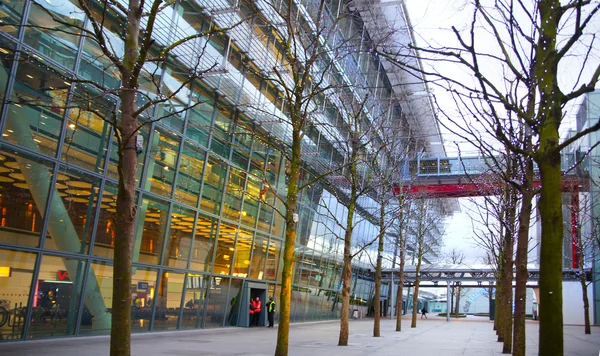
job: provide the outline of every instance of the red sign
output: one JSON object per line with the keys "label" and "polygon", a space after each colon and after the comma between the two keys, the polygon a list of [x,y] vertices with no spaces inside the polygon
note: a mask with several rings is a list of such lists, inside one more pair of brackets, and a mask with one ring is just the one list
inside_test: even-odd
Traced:
{"label": "red sign", "polygon": [[57,279],[60,281],[70,281],[68,271],[63,270],[59,270],[58,272],[57,270]]}

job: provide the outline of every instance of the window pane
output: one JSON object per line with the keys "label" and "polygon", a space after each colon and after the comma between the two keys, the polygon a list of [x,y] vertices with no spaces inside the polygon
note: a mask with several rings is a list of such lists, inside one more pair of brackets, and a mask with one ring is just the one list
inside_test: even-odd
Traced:
{"label": "window pane", "polygon": [[157,118],[160,118],[160,123],[178,132],[182,132],[187,108],[190,97],[189,71],[182,70],[177,64],[173,63],[173,59],[169,57],[169,63],[163,77],[161,92],[166,98],[172,98],[166,102],[158,104],[158,109]]}
{"label": "window pane", "polygon": [[259,180],[255,177],[251,175],[248,175],[246,190],[245,190],[243,207],[241,215],[241,222],[242,224],[250,227],[254,227],[258,213],[259,200],[261,193],[261,185]]}
{"label": "window pane", "polygon": [[35,286],[36,294],[32,314],[32,321],[27,335],[31,338],[51,337],[63,335],[73,335],[76,325],[82,286],[84,280],[85,262],[80,260],[44,255],[42,259],[39,276]]}
{"label": "window pane", "polygon": [[[227,305],[229,302],[227,299],[230,279],[227,277],[214,276],[211,280],[210,288],[208,296],[206,317],[205,324],[205,328],[220,327],[223,325],[225,312]],[[233,296],[229,297],[233,299]]]}
{"label": "window pane", "polygon": [[250,263],[250,255],[252,243],[252,232],[245,230],[239,230],[237,238],[236,246],[235,251],[235,260],[233,272],[233,276],[238,276],[244,278],[248,276],[248,271]]}
{"label": "window pane", "polygon": [[267,257],[267,252],[268,238],[257,234],[255,237],[254,242],[253,248],[252,261],[250,269],[250,278],[263,279],[264,275],[264,270]]}
{"label": "window pane", "polygon": [[[41,1],[39,2],[32,2],[28,20],[28,26],[25,32],[25,42],[41,53],[45,55],[68,68],[73,68],[75,63],[75,58],[79,42],[79,36],[80,32],[79,28],[83,26],[84,12],[73,3],[75,1],[61,1],[55,4],[49,1]],[[68,23],[68,26],[62,23]]]}
{"label": "window pane", "polygon": [[[194,92],[191,105],[195,106],[188,111],[188,121],[186,131],[186,135],[193,141],[203,146],[207,146],[208,134],[212,125],[212,119],[214,108],[214,103],[209,99],[201,95]],[[198,100],[203,102],[201,104],[197,104]]]}
{"label": "window pane", "polygon": [[217,227],[217,222],[213,219],[199,215],[196,224],[196,229],[194,242],[191,261],[190,269],[198,271],[203,271],[210,272],[210,269],[213,256]]}
{"label": "window pane", "polygon": [[162,248],[167,223],[168,213],[168,207],[167,203],[158,201],[145,197],[143,200],[142,206],[139,212],[137,227],[135,233],[134,262],[141,262],[151,264],[158,264]]}
{"label": "window pane", "polygon": [[139,332],[148,331],[150,319],[156,293],[155,286],[157,274],[156,270],[139,267],[137,268],[134,267],[134,273],[132,277],[132,283],[131,287],[132,291],[132,299],[133,303],[132,308],[132,332]]}
{"label": "window pane", "polygon": [[169,238],[167,244],[167,258],[166,265],[179,268],[187,268],[187,262],[189,258],[193,232],[194,220],[194,212],[190,210],[175,206],[172,214],[169,233]]}
{"label": "window pane", "polygon": [[186,142],[183,149],[178,175],[176,192],[175,193],[175,200],[184,204],[195,207],[199,198],[205,154],[204,150],[188,142]]}
{"label": "window pane", "polygon": [[220,212],[221,203],[227,170],[227,165],[221,161],[218,161],[209,156],[209,160],[207,164],[204,176],[204,182],[201,205],[202,210],[218,215]]}
{"label": "window pane", "polygon": [[266,265],[265,279],[270,280],[276,280],[277,278],[278,264],[279,266],[281,247],[281,242],[272,238],[271,238],[268,250]]}
{"label": "window pane", "polygon": [[225,223],[221,223],[217,244],[217,248],[214,265],[214,274],[230,275],[231,266],[235,249],[234,246],[236,231],[237,227]]}
{"label": "window pane", "polygon": [[116,103],[103,96],[101,92],[96,91],[89,87],[77,84],[75,88],[71,103],[71,106],[76,106],[69,110],[68,115],[67,131],[64,138],[63,159],[69,163],[96,172],[103,172],[108,143],[111,139],[111,125],[105,120],[112,120],[115,113]]}
{"label": "window pane", "polygon": [[[0,37],[0,99],[4,99],[5,94],[12,67],[14,60],[13,60],[15,55],[13,43],[2,37]],[[3,4],[0,4],[0,17],[2,14]]]}
{"label": "window pane", "polygon": [[99,190],[100,180],[83,173],[68,169],[57,178],[56,191],[51,202],[47,236],[45,244],[45,248],[74,253],[86,253],[89,247],[89,241],[93,229],[96,206]]}
{"label": "window pane", "polygon": [[70,85],[69,79],[59,72],[52,69],[38,57],[24,55],[24,60],[19,64],[15,78],[15,82],[11,97],[12,104],[8,107],[6,123],[3,134],[3,139],[28,148],[51,156],[55,155],[58,140],[63,122],[63,115],[68,92]]}
{"label": "window pane", "polygon": [[210,277],[198,274],[188,273],[187,276],[185,288],[185,302],[182,316],[181,327],[182,329],[191,328],[198,328],[202,327],[204,303],[206,296],[209,278]]}
{"label": "window pane", "polygon": [[152,140],[151,147],[151,157],[147,165],[148,173],[147,171],[148,181],[145,189],[165,197],[170,197],[174,182],[174,177],[179,147],[181,140],[180,136],[161,130],[155,130]]}
{"label": "window pane", "polygon": [[40,235],[43,224],[43,212],[45,208],[52,176],[50,164],[38,159],[29,159],[28,155],[16,152],[10,153],[0,150],[0,241],[4,243],[27,246],[39,246]]}
{"label": "window pane", "polygon": [[32,278],[36,254],[0,249],[0,266],[9,268],[9,275],[0,279],[0,306],[9,312],[7,321],[4,325],[0,327],[0,341],[18,339],[22,338],[23,326],[25,321],[24,316],[27,306],[31,288]]}
{"label": "window pane", "polygon": [[223,207],[222,216],[236,221],[240,218],[241,212],[241,206],[245,183],[246,174],[241,170],[232,167],[230,170],[226,193]]}
{"label": "window pane", "polygon": [[185,274],[169,271],[164,271],[161,278],[159,288],[157,292],[155,317],[153,329],[156,330],[176,330],[179,316],[181,308],[181,300],[185,278]]}
{"label": "window pane", "polygon": [[3,1],[0,4],[0,17],[2,20],[3,25],[1,28],[2,31],[16,37],[19,31],[19,26],[21,22],[25,1]]}

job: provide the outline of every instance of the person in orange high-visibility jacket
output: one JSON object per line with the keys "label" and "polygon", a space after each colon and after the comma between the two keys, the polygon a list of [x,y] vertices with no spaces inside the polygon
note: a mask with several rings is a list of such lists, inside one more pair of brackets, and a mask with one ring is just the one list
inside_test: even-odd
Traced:
{"label": "person in orange high-visibility jacket", "polygon": [[260,317],[261,309],[261,301],[259,297],[256,297],[254,301],[253,302],[254,309],[253,312],[253,323],[251,323],[255,326],[259,326]]}
{"label": "person in orange high-visibility jacket", "polygon": [[254,320],[254,313],[255,309],[254,302],[252,299],[249,304],[249,327],[253,326]]}

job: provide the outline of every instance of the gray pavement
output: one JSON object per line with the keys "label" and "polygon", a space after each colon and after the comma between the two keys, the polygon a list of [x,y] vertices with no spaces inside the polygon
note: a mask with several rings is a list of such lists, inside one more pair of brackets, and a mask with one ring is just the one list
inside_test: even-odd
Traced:
{"label": "gray pavement", "polygon": [[[290,333],[289,356],[353,356],[366,355],[389,356],[405,355],[428,356],[443,356],[466,355],[472,356],[501,355],[502,344],[497,342],[493,326],[486,318],[476,317],[446,321],[430,314],[427,320],[418,320],[417,328],[410,328],[410,320],[403,319],[403,332],[395,332],[395,321],[382,319],[381,338],[372,338],[373,319],[350,320],[350,346],[338,348],[339,321],[292,324]],[[137,356],[160,356],[165,355],[188,356],[273,356],[275,348],[277,329],[262,328],[233,328],[138,334],[134,334],[132,340],[132,355]],[[60,356],[71,355],[108,356],[108,336],[67,338],[0,343],[0,356]],[[565,356],[598,356],[600,351],[600,328],[594,327],[591,335],[584,335],[582,326],[565,326]],[[527,355],[537,355],[538,323],[534,321],[527,321]]]}

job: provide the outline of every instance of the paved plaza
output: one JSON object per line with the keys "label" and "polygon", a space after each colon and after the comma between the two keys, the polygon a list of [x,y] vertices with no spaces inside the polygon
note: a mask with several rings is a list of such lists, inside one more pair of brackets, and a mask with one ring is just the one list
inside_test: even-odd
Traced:
{"label": "paved plaza", "polygon": [[[447,323],[445,319],[431,315],[426,321],[419,318],[417,328],[410,328],[410,320],[403,319],[403,332],[395,332],[395,321],[387,319],[382,320],[382,337],[372,338],[373,319],[350,320],[350,345],[346,347],[337,347],[339,323],[334,321],[292,324],[290,335],[290,356],[353,356],[366,355],[389,356],[407,355],[426,356],[443,356],[466,355],[472,356],[501,355],[501,343],[496,342],[496,336],[492,324],[485,318],[471,316],[465,319],[452,320]],[[277,329],[262,328],[234,328],[135,334],[132,341],[132,354],[136,356],[160,356],[164,355],[187,356],[273,356],[275,348]],[[0,356],[60,356],[71,355],[108,356],[108,336],[64,338],[0,344]],[[598,356],[600,349],[600,328],[592,327],[592,335],[584,335],[582,326],[565,326],[565,356]],[[538,323],[534,321],[527,321],[527,355],[537,355]]]}

